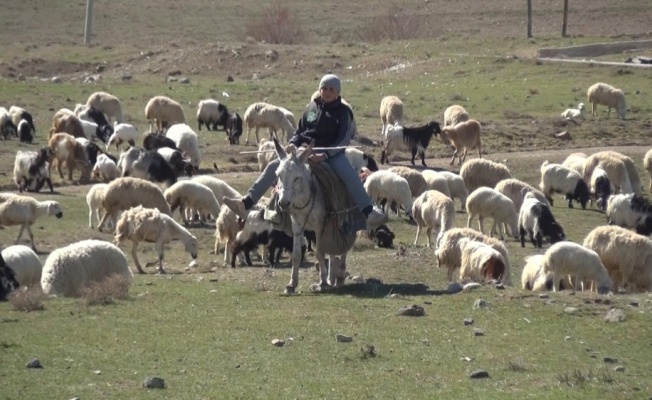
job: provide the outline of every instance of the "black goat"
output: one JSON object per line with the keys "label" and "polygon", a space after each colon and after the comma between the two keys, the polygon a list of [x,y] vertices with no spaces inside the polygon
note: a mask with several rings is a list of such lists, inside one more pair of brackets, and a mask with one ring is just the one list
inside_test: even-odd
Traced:
{"label": "black goat", "polygon": [[243,123],[242,119],[238,113],[234,112],[234,113],[229,114],[227,119],[225,123],[228,140],[230,145],[239,144],[239,139],[242,134],[243,130]]}
{"label": "black goat", "polygon": [[162,134],[152,132],[146,135],[143,140],[143,147],[147,150],[155,150],[164,147],[168,147],[173,149],[177,149],[176,143],[171,139]]}
{"label": "black goat", "polygon": [[147,180],[158,183],[165,181],[168,187],[177,182],[177,175],[173,168],[163,156],[156,151],[144,150],[132,147],[126,152],[124,161],[128,165],[131,161],[131,166],[124,171],[122,176],[127,176],[131,175],[140,176],[145,175]]}
{"label": "black goat", "polygon": [[429,121],[426,125],[417,127],[389,127],[386,140],[381,156],[381,164],[389,163],[389,157],[396,148],[407,148],[411,153],[411,163],[415,166],[415,157],[419,152],[423,167],[427,167],[425,160],[425,152],[433,136],[441,133],[441,129],[439,123],[435,121]]}
{"label": "black goat", "polygon": [[[243,242],[237,240],[232,254],[231,264],[232,268],[236,268],[235,261],[238,254],[244,251],[245,263],[249,266],[253,265],[250,256],[250,252],[255,250],[260,245],[264,245],[266,259],[273,268],[276,265],[280,262],[280,257],[284,249],[285,250],[292,253],[294,240],[292,236],[288,235],[283,231],[272,229],[271,231],[265,230],[258,233],[251,233],[249,239]],[[306,247],[302,245],[302,262],[305,257]]]}

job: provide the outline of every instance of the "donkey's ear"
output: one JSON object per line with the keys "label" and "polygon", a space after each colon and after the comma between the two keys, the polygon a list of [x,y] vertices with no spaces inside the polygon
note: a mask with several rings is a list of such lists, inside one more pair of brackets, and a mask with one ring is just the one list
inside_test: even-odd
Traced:
{"label": "donkey's ear", "polygon": [[305,163],[310,155],[311,155],[315,142],[315,140],[313,139],[310,144],[306,147],[299,157],[299,161],[303,163]]}
{"label": "donkey's ear", "polygon": [[282,159],[286,158],[286,153],[282,146],[280,144],[276,137],[273,137],[273,140],[276,152],[278,156],[278,158],[282,160]]}

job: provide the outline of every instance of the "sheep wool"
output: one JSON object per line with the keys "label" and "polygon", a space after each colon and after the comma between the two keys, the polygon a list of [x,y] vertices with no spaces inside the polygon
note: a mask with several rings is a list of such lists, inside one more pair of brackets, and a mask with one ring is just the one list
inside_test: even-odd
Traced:
{"label": "sheep wool", "polygon": [[27,246],[21,245],[13,245],[2,250],[2,256],[10,268],[14,271],[16,280],[17,280],[21,287],[39,286],[40,284],[42,269],[43,266],[38,256],[32,249]]}
{"label": "sheep wool", "polygon": [[511,199],[495,190],[490,188],[483,187],[477,189],[467,198],[466,207],[468,215],[467,228],[471,227],[472,220],[477,216],[479,221],[479,225],[480,231],[485,234],[483,221],[485,217],[489,217],[493,219],[493,224],[490,233],[492,238],[498,227],[499,238],[504,241],[504,233],[507,232],[513,237],[518,237],[518,214],[514,205]]}
{"label": "sheep wool", "polygon": [[463,106],[459,105],[451,105],[445,110],[444,115],[444,125],[445,127],[458,125],[458,123],[468,121],[470,118],[468,113]]}
{"label": "sheep wool", "polygon": [[500,181],[511,178],[513,177],[507,166],[485,159],[471,159],[468,163],[464,163],[460,170],[460,174],[469,193],[472,193],[476,188],[484,186],[494,188]]}
{"label": "sheep wool", "polygon": [[600,104],[608,107],[608,118],[610,115],[611,109],[614,108],[617,112],[618,116],[621,120],[625,120],[626,111],[627,107],[624,93],[623,91],[605,83],[598,82],[588,88],[587,95],[589,101],[592,105],[592,115],[597,117],[597,105]]}
{"label": "sheep wool", "polygon": [[452,200],[443,194],[435,190],[427,190],[416,198],[412,206],[412,215],[417,224],[417,231],[414,243],[416,247],[420,233],[422,228],[427,228],[427,246],[431,248],[431,240],[433,228],[437,234],[435,242],[435,250],[444,233],[453,227],[455,215],[454,204]]}
{"label": "sheep wool", "polygon": [[505,270],[505,262],[501,253],[487,244],[467,238],[459,239],[458,244],[461,254],[460,281],[468,280],[477,281],[489,281],[493,280],[498,281],[502,280]]}
{"label": "sheep wool", "polygon": [[580,283],[590,282],[596,288],[599,294],[606,294],[612,288],[612,282],[605,267],[601,261],[599,255],[594,251],[586,248],[576,243],[566,241],[562,241],[551,246],[544,254],[544,271],[553,273],[553,291],[560,291],[559,283],[564,275],[571,275],[575,291],[579,289]]}
{"label": "sheep wool", "polygon": [[380,107],[380,116],[382,124],[381,136],[385,137],[388,126],[397,124],[398,125],[403,125],[404,112],[403,103],[397,96],[386,96],[381,100]]}

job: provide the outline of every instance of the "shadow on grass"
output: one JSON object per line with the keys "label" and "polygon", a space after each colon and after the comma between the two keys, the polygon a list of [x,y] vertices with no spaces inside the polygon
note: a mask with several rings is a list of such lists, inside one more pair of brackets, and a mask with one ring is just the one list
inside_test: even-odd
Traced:
{"label": "shadow on grass", "polygon": [[322,294],[345,295],[350,295],[358,297],[375,298],[382,298],[394,294],[405,296],[437,296],[450,294],[447,290],[431,289],[426,285],[419,283],[403,283],[389,284],[373,281],[362,283],[348,283],[340,287],[328,289],[318,293]]}

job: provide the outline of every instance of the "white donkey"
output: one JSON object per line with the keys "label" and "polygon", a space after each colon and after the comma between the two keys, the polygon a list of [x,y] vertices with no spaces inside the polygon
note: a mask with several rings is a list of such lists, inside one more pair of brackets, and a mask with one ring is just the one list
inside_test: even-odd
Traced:
{"label": "white donkey", "polygon": [[323,228],[327,218],[323,192],[320,187],[306,162],[312,151],[313,142],[298,156],[294,145],[288,145],[288,153],[282,148],[278,141],[274,138],[275,149],[281,162],[277,170],[278,182],[278,205],[280,209],[290,213],[294,240],[292,256],[292,275],[290,281],[285,290],[285,294],[293,294],[298,284],[298,276],[301,260],[301,247],[304,230],[311,230],[316,232],[316,238],[315,255],[318,261],[320,270],[320,286],[324,288],[330,285],[335,286],[343,283],[346,266],[346,254],[353,245],[354,239],[343,254],[329,254],[329,269],[326,268],[325,254],[321,248]]}

